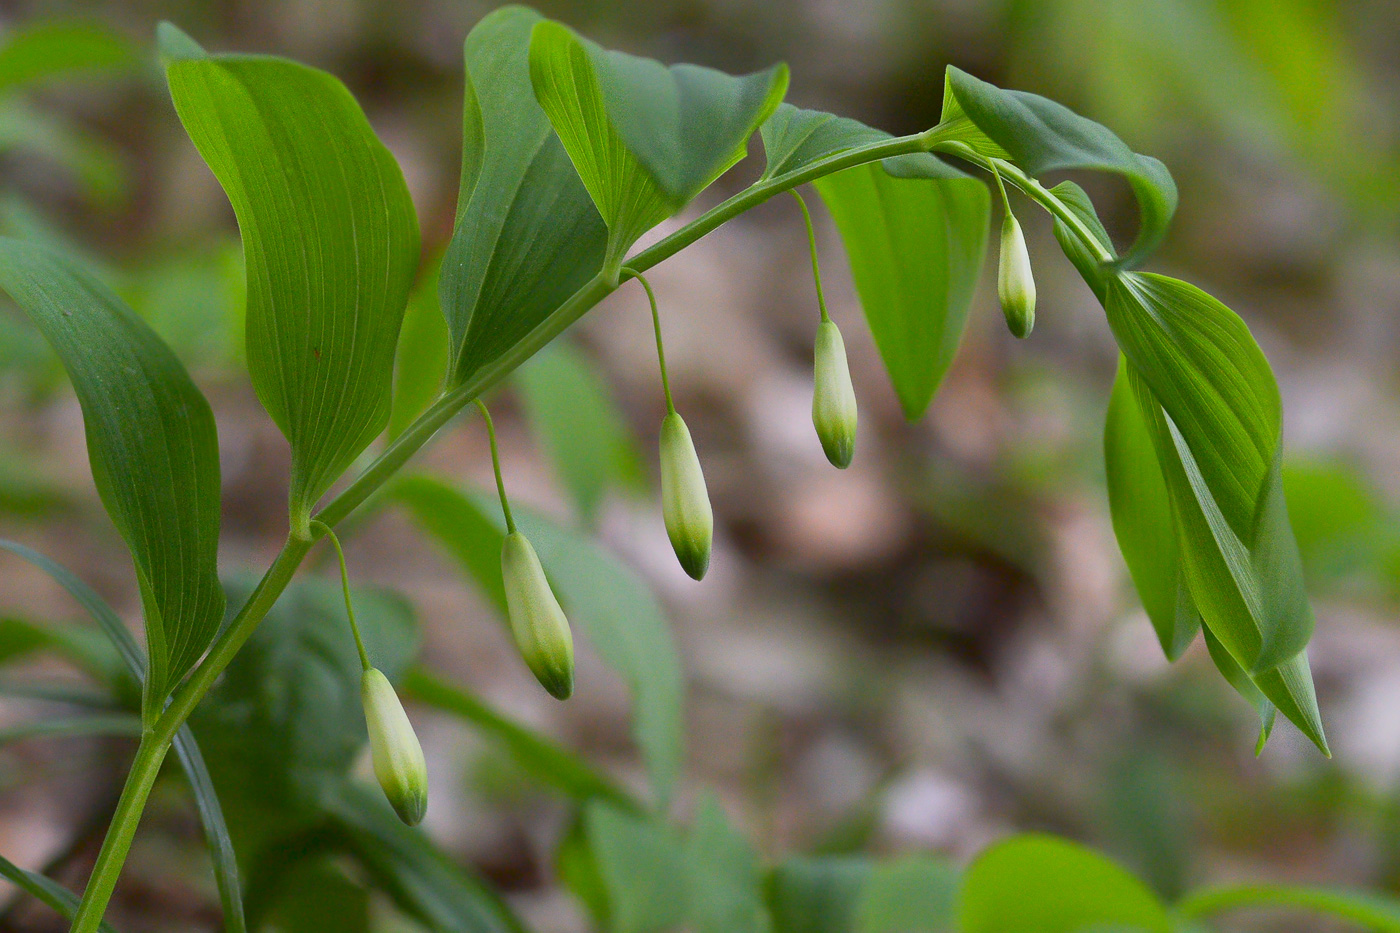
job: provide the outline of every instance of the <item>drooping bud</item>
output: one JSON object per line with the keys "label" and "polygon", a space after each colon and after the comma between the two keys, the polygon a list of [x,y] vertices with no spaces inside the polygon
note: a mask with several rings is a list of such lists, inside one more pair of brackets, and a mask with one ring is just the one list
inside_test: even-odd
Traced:
{"label": "drooping bud", "polygon": [[850,376],[842,335],[834,322],[825,319],[818,327],[814,353],[814,390],[812,410],[813,423],[827,458],[835,466],[844,470],[850,463],[854,452],[858,416],[856,399]]}
{"label": "drooping bud", "polygon": [[713,515],[702,470],[688,427],[677,412],[671,411],[663,420],[660,435],[660,462],[664,519],[670,541],[681,565],[688,575],[697,580],[703,579],[709,565],[713,532]]}
{"label": "drooping bud", "polygon": [[998,295],[1010,331],[1016,338],[1025,338],[1031,333],[1034,323],[1036,292],[1029,255],[1021,228],[1017,220],[1008,210],[1005,215],[1002,227],[998,279]]}
{"label": "drooping bud", "polygon": [[544,688],[557,699],[566,700],[572,695],[574,683],[574,649],[569,624],[549,584],[535,550],[523,534],[515,530],[505,537],[502,552],[502,567],[509,618],[514,639],[522,658]]}
{"label": "drooping bud", "polygon": [[375,774],[388,800],[401,819],[408,825],[417,825],[425,814],[427,803],[427,777],[424,755],[415,732],[393,687],[383,673],[375,668],[367,668],[362,675],[361,691]]}

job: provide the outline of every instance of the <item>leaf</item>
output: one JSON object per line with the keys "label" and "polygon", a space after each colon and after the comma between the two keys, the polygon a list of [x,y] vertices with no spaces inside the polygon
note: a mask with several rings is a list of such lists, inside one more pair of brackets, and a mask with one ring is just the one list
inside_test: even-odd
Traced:
{"label": "leaf", "polygon": [[107,74],[133,70],[142,61],[135,45],[126,38],[95,21],[74,19],[37,20],[7,30],[0,45],[0,92],[23,86],[31,86],[73,74]]}
{"label": "leaf", "polygon": [[[1063,251],[1102,304],[1106,301],[1106,282],[1112,272],[1101,269],[1098,257],[1092,253],[1064,221],[1056,216],[1053,227],[1053,232]],[[1049,190],[1073,214],[1079,218],[1092,235],[1111,255],[1114,251],[1114,247],[1098,216],[1091,199],[1080,186],[1071,181],[1064,181]]]}
{"label": "leaf", "polygon": [[65,364],[83,410],[90,464],[98,493],[131,552],[143,603],[150,670],[146,677],[143,712],[148,720],[160,711],[167,696],[210,644],[222,620],[225,599],[215,571],[220,518],[218,449],[213,414],[181,364],[152,331],[105,286],[55,253],[14,240],[0,237],[0,284],[29,314]]}
{"label": "leaf", "polygon": [[[633,701],[633,732],[659,801],[666,801],[675,782],[683,755],[682,684],[679,662],[667,618],[645,583],[619,560],[585,536],[563,528],[518,505],[513,508],[519,529],[530,539],[569,619],[582,629],[605,664],[625,680]],[[503,522],[494,496],[466,493],[439,479],[418,475],[399,478],[389,488],[385,499],[399,502],[453,556],[504,614],[500,562]]]}
{"label": "leaf", "polygon": [[608,897],[612,933],[654,933],[674,928],[685,921],[688,908],[687,864],[681,841],[671,828],[658,820],[635,816],[598,801],[589,805],[584,813],[587,838]]}
{"label": "leaf", "polygon": [[342,781],[339,787],[325,794],[323,804],[346,842],[378,886],[387,892],[400,909],[435,933],[525,933],[525,927],[489,885],[462,869],[456,862],[434,846],[421,830],[403,825],[378,790]]}
{"label": "leaf", "polygon": [[1344,889],[1260,884],[1209,888],[1188,894],[1175,908],[1179,917],[1194,919],[1240,909],[1258,910],[1264,908],[1307,911],[1342,920],[1377,933],[1400,933],[1400,901],[1385,895]]}
{"label": "leaf", "polygon": [[695,933],[767,933],[770,927],[763,896],[758,857],[748,839],[730,823],[714,794],[707,794],[700,803],[685,846],[689,892],[687,928]]}
{"label": "leaf", "polygon": [[68,718],[53,718],[10,725],[0,728],[0,746],[32,738],[61,738],[79,736],[116,736],[139,737],[143,726],[139,717],[131,714],[117,713],[104,715],[100,714]]}
{"label": "leaf", "polygon": [[[174,748],[189,781],[210,849],[212,863],[228,933],[241,933],[246,930],[237,861],[220,803],[191,728],[187,723],[178,730],[173,741]],[[81,579],[51,559],[17,543],[0,539],[0,547],[28,561],[51,576],[87,611],[116,650],[132,677],[139,681],[145,676],[145,661],[135,640],[112,608]]]}
{"label": "leaf", "polygon": [[[819,111],[801,109],[783,102],[760,127],[767,163],[761,181],[793,173],[840,152],[894,138],[889,133],[869,127],[855,120]],[[965,178],[969,176],[928,153],[912,153],[883,160],[882,164],[892,176],[907,178]]]}
{"label": "leaf", "polygon": [[645,483],[637,443],[609,388],[588,358],[570,343],[556,340],[517,371],[516,381],[532,429],[552,461],[565,489],[570,493],[585,524],[595,525],[599,507],[611,486],[629,486],[635,488]]}
{"label": "leaf", "polygon": [[327,930],[339,933],[371,933],[370,915],[371,903],[370,892],[350,878],[330,859],[306,859],[295,864],[282,885],[282,893],[272,910],[271,928],[280,933],[322,933]]}
{"label": "leaf", "polygon": [[1174,463],[1163,464],[1182,540],[1182,561],[1191,591],[1205,622],[1247,671],[1258,674],[1294,656],[1309,642],[1314,620],[1302,584],[1301,564],[1289,525],[1281,485],[1281,405],[1271,369],[1243,322],[1225,306],[1194,286],[1164,276],[1124,273],[1108,283],[1107,320],[1131,367],[1164,413],[1164,420],[1148,412],[1159,459],[1175,450]]}
{"label": "leaf", "polygon": [[[45,876],[19,868],[4,857],[0,855],[0,877],[4,878],[53,909],[66,919],[71,921],[76,913],[79,902],[79,897]],[[115,933],[114,928],[105,921],[100,921],[99,928],[103,933]]]}
{"label": "leaf", "polygon": [[1254,707],[1260,720],[1259,736],[1256,745],[1256,755],[1261,754],[1275,723],[1277,709],[1249,675],[1239,665],[1209,629],[1204,628],[1204,639],[1210,656],[1217,669],[1229,684]]}
{"label": "leaf", "polygon": [[1127,361],[1121,357],[1109,405],[1104,441],[1108,495],[1115,535],[1135,586],[1168,660],[1176,661],[1194,639],[1201,626],[1200,615],[1193,602],[1183,574],[1179,546],[1168,493],[1149,432],[1127,373]]}
{"label": "leaf", "polygon": [[944,933],[952,930],[959,886],[958,872],[941,858],[915,855],[875,864],[861,894],[854,933]]}
{"label": "leaf", "polygon": [[817,180],[814,184],[834,218],[842,238],[865,316],[907,418],[918,418],[927,407],[953,359],[965,328],[972,295],[980,276],[989,228],[990,195],[984,184],[974,179],[927,180],[894,178],[875,165],[861,165]]}
{"label": "leaf", "polygon": [[1092,169],[1120,174],[1128,181],[1137,199],[1141,215],[1140,231],[1132,248],[1119,264],[1135,265],[1163,239],[1177,204],[1177,189],[1170,174],[1161,162],[1132,152],[1117,136],[1101,125],[1078,115],[1054,101],[1027,92],[1002,90],[951,65],[947,69],[941,123],[943,138],[961,140],[986,157],[1008,159],[1033,176],[1066,169]]}
{"label": "leaf", "polygon": [[[237,215],[244,244],[248,279],[247,358],[254,389],[292,447],[291,517],[294,529],[303,529],[317,500],[388,423],[395,348],[407,298],[419,260],[419,235],[415,211],[397,163],[375,135],[351,94],[331,75],[272,56],[168,57],[167,74],[174,105],[193,142],[223,187]],[[168,29],[161,39],[167,54],[195,55],[195,48],[176,48]]]}
{"label": "leaf", "polygon": [[788,85],[786,65],[738,78],[707,68],[685,64],[667,67],[656,61],[603,49],[558,23],[546,20],[535,25],[528,54],[533,89],[610,232],[603,270],[614,282],[627,250],[645,231],[672,215],[745,155],[747,140],[779,105]]}
{"label": "leaf", "polygon": [[794,857],[786,860],[771,870],[765,890],[775,933],[848,933],[854,929],[859,915],[861,895],[871,877],[872,865],[868,859],[856,857]]}
{"label": "leaf", "polygon": [[464,53],[466,71],[461,182],[454,233],[443,262],[441,277],[441,306],[451,333],[449,385],[458,385],[504,354],[601,269],[608,231],[533,93],[529,58],[532,27],[542,19],[531,10],[513,6],[500,9],[482,19],[466,38]]}
{"label": "leaf", "polygon": [[400,688],[407,698],[462,719],[482,734],[499,743],[522,769],[535,779],[554,788],[576,802],[584,803],[595,798],[603,798],[623,809],[638,809],[638,804],[612,780],[594,769],[583,759],[544,736],[502,715],[466,688],[451,684],[426,669],[419,667],[408,672]]}
{"label": "leaf", "polygon": [[443,388],[448,364],[449,336],[438,298],[440,260],[429,263],[429,269],[415,286],[409,298],[396,351],[392,406],[387,432],[389,439],[396,438],[420,415],[429,407]]}
{"label": "leaf", "polygon": [[1170,933],[1171,927],[1165,910],[1143,883],[1106,858],[1072,842],[1042,835],[1021,835],[997,844],[985,851],[968,867],[959,899],[958,930],[963,933],[1073,933],[1090,928],[1128,928],[1149,933]]}

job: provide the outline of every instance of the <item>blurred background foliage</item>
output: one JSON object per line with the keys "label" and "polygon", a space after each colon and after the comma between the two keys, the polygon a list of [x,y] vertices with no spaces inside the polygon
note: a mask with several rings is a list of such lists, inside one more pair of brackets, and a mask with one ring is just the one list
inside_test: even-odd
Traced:
{"label": "blurred background foliage", "polygon": [[[1183,205],[1155,268],[1196,281],[1244,315],[1272,359],[1285,397],[1288,497],[1320,619],[1312,659],[1336,760],[1321,761],[1287,725],[1253,758],[1252,712],[1217,678],[1199,643],[1177,667],[1163,661],[1112,542],[1099,448],[1115,353],[1099,309],[1055,248],[1045,217],[1026,224],[1042,296],[1035,338],[1020,345],[1003,330],[988,271],[961,354],[926,420],[905,424],[864,329],[829,218],[817,214],[833,315],[844,327],[863,410],[856,462],[845,474],[827,468],[810,426],[810,346],[817,315],[800,218],[784,199],[736,220],[655,271],[678,403],[695,433],[718,515],[714,572],[694,585],[670,561],[655,497],[654,437],[663,410],[643,295],[627,288],[524,368],[498,403],[508,480],[515,496],[597,535],[651,583],[672,617],[688,678],[688,767],[679,792],[683,810],[709,787],[765,854],[938,851],[961,861],[1011,829],[1045,829],[1086,841],[1121,859],[1167,896],[1199,882],[1254,878],[1400,888],[1400,220],[1400,10],[1392,0],[787,0],[549,0],[540,9],[610,47],[742,72],[785,58],[793,68],[791,100],[904,133],[936,123],[947,62],[1003,85],[1044,93],[1112,127],[1135,149],[1161,157],[1177,176]],[[151,50],[155,22],[170,18],[209,48],[286,54],[341,76],[402,164],[421,216],[427,257],[439,256],[452,227],[460,147],[461,39],[492,4],[447,0],[11,1],[0,4],[0,233],[61,243],[100,272],[177,350],[215,404],[225,475],[225,571],[264,564],[283,536],[286,447],[256,403],[241,367],[242,258],[230,208],[178,127]],[[641,769],[628,739],[626,692],[594,653],[581,655],[577,700],[560,707],[537,691],[481,597],[398,515],[375,513],[348,544],[356,580],[389,585],[412,600],[430,663],[634,785]],[[0,313],[0,532],[61,558],[132,618],[138,605],[121,548],[90,488],[77,405],[40,337],[7,305]],[[494,747],[427,711],[418,712],[435,788],[429,831],[494,882],[540,929],[578,930],[581,916],[549,863],[566,812]],[[0,853],[73,883],[85,877],[129,752],[121,739],[10,744],[0,755]],[[121,893],[122,929],[179,929],[208,920],[200,834],[185,802],[157,799]],[[68,622],[76,615],[51,582],[6,558],[0,615]],[[484,435],[467,419],[425,455],[433,470],[480,483],[490,476]],[[407,348],[401,355],[394,431],[434,386],[441,362]],[[406,325],[405,348],[430,346],[439,328],[430,260]],[[1119,243],[1134,232],[1133,200],[1111,182],[1083,177]],[[757,174],[744,164],[701,200],[720,198]],[[1241,929],[1317,929],[1247,919]],[[29,716],[30,704],[7,702],[4,721]]]}

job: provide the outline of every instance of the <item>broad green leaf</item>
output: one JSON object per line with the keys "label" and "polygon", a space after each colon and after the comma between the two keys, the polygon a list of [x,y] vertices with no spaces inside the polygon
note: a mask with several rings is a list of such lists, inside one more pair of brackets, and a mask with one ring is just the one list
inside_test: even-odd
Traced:
{"label": "broad green leaf", "polygon": [[1302,911],[1349,922],[1362,929],[1382,933],[1400,933],[1400,901],[1386,895],[1342,889],[1261,884],[1209,888],[1188,894],[1176,907],[1177,916],[1192,920],[1242,909],[1254,910],[1269,909],[1293,912]]}
{"label": "broad green leaf", "polygon": [[1127,361],[1121,357],[1109,404],[1104,441],[1108,497],[1115,534],[1137,592],[1167,658],[1174,661],[1186,650],[1200,629],[1200,615],[1193,602],[1184,577],[1168,493],[1149,432],[1127,374]]}
{"label": "broad green leaf", "polygon": [[589,805],[585,812],[587,839],[608,896],[612,933],[657,933],[675,928],[686,920],[690,893],[688,884],[686,855],[679,835],[659,819],[637,816],[599,801]]}
{"label": "broad green leaf", "polygon": [[1311,581],[1335,585],[1352,577],[1365,577],[1368,584],[1375,585],[1370,578],[1382,576],[1389,550],[1395,547],[1400,526],[1392,512],[1380,498],[1372,483],[1356,465],[1340,459],[1290,458],[1285,459],[1282,472],[1283,483],[1291,521],[1299,547],[1304,569]]}
{"label": "broad green leaf", "polygon": [[504,716],[466,688],[452,684],[422,668],[413,668],[405,677],[400,689],[406,698],[458,717],[503,747],[523,770],[538,781],[554,788],[578,803],[585,803],[596,798],[604,799],[623,809],[637,809],[637,805],[625,791],[578,756],[544,736]]}
{"label": "broad green leaf", "polygon": [[777,107],[787,89],[788,71],[784,64],[745,77],[733,77],[711,69],[685,64],[673,66],[601,48],[556,22],[543,21],[534,26],[529,55],[530,74],[535,94],[608,228],[608,245],[603,268],[615,280],[627,249],[650,228],[676,212],[745,155],[747,140]]}
{"label": "broad green leaf", "polygon": [[[767,161],[762,180],[795,172],[840,152],[892,138],[890,134],[870,127],[855,120],[819,111],[801,109],[783,102],[760,128]],[[882,165],[894,177],[961,178],[971,177],[928,153],[912,153],[883,160]]]}
{"label": "broad green leaf", "polygon": [[433,402],[444,386],[449,356],[449,337],[446,322],[441,312],[438,297],[440,259],[432,262],[413,290],[408,301],[396,353],[392,408],[387,432],[390,439],[396,438]]}
{"label": "broad green leaf", "polygon": [[[1130,360],[1127,371],[1131,388],[1151,438],[1167,489],[1184,579],[1207,630],[1234,661],[1233,666],[1216,659],[1217,667],[1260,711],[1266,733],[1271,714],[1237,678],[1232,667],[1239,666],[1274,705],[1325,753],[1329,754],[1305,652],[1301,650],[1271,668],[1251,672],[1222,632],[1222,626],[1244,627],[1251,623],[1241,592],[1259,593],[1260,588],[1271,587],[1266,596],[1295,591],[1301,594],[1301,570],[1285,517],[1282,530],[1257,550],[1265,559],[1251,563],[1236,552],[1227,556],[1228,526],[1207,491],[1184,440],[1152,390]],[[1271,555],[1280,548],[1286,556],[1292,546],[1292,568],[1285,562],[1282,570],[1293,577],[1276,584],[1269,574],[1279,570]],[[1277,460],[1266,481],[1278,487]],[[1309,623],[1312,615],[1304,594],[1300,598]],[[1269,493],[1281,505],[1281,490]]]}
{"label": "broad green leaf", "polygon": [[[668,622],[655,597],[634,572],[586,536],[565,529],[526,508],[513,507],[518,526],[533,545],[569,619],[584,632],[603,661],[627,683],[633,701],[633,733],[660,801],[668,799],[683,755],[682,684],[679,661]],[[453,556],[504,614],[500,558],[504,526],[496,496],[464,492],[443,481],[420,475],[404,477],[390,486],[386,499],[397,501]]]}
{"label": "broad green leaf", "polygon": [[[0,876],[53,909],[66,919],[72,921],[79,903],[79,897],[62,886],[43,875],[22,869],[0,855]],[[102,933],[115,933],[114,927],[104,921],[98,926]]]}
{"label": "broad green leaf", "polygon": [[910,856],[875,864],[861,895],[854,929],[856,933],[948,933],[952,930],[959,886],[958,872],[944,860],[927,856]]}
{"label": "broad green leaf", "polygon": [[531,10],[511,5],[486,16],[467,36],[464,51],[466,72],[461,180],[454,234],[443,261],[440,286],[441,306],[450,330],[449,384],[456,386],[509,350],[601,269],[608,231],[533,93],[530,58],[531,30],[542,18]]}
{"label": "broad green leaf", "polygon": [[488,883],[463,869],[456,861],[437,848],[420,829],[406,826],[392,810],[380,791],[349,782],[343,782],[323,795],[322,805],[348,848],[363,865],[377,888],[386,891],[400,909],[434,933],[526,933],[525,927]]}
{"label": "broad green leaf", "polygon": [[1143,883],[1103,856],[1071,842],[1047,836],[1024,834],[999,843],[987,850],[967,868],[959,898],[958,933],[1078,933],[1086,929],[1130,929],[1150,933],[1171,933],[1171,925],[1163,906]]}
{"label": "broad green leaf", "polygon": [[763,898],[762,881],[757,855],[746,836],[732,825],[715,797],[708,793],[700,802],[685,845],[689,891],[687,928],[695,933],[768,933],[770,926]]}
{"label": "broad green leaf", "polygon": [[142,59],[134,43],[93,20],[37,20],[8,30],[0,39],[0,93],[21,86],[31,86],[74,74],[107,74],[134,70]]}
{"label": "broad green leaf", "polygon": [[1117,136],[1101,125],[1076,114],[1056,102],[1025,92],[1003,90],[949,65],[946,75],[940,138],[962,141],[986,157],[1008,159],[1033,176],[1068,169],[1092,169],[1120,174],[1128,181],[1137,199],[1142,217],[1136,242],[1122,262],[1135,265],[1162,240],[1177,205],[1177,190],[1170,174],[1158,160],[1132,152]]}
{"label": "broad green leaf", "polygon": [[90,464],[98,493],[131,552],[143,604],[149,662],[142,713],[149,719],[159,712],[166,697],[207,648],[222,621],[225,599],[215,570],[220,519],[218,450],[215,425],[209,406],[180,363],[152,331],[104,285],[60,256],[19,241],[0,237],[0,284],[28,313],[64,362],[83,410]]}
{"label": "broad green leaf", "polygon": [[857,857],[793,857],[774,867],[767,878],[766,897],[775,933],[848,933],[855,930],[861,910],[861,898],[872,875],[873,866],[869,859]]}
{"label": "broad green leaf", "polygon": [[637,487],[645,483],[636,439],[619,409],[610,389],[592,362],[569,342],[556,340],[517,371],[516,380],[530,425],[587,526],[595,524],[599,507],[610,488],[617,486]]}
{"label": "broad green leaf", "polygon": [[1302,584],[1301,564],[1288,522],[1281,484],[1281,403],[1271,369],[1243,322],[1219,301],[1187,283],[1157,275],[1124,272],[1108,282],[1106,307],[1109,323],[1129,364],[1164,412],[1164,419],[1148,413],[1160,461],[1170,448],[1177,455],[1163,465],[1180,532],[1182,563],[1194,600],[1207,625],[1245,669],[1258,674],[1294,656],[1306,646],[1315,623]]}
{"label": "broad green leaf", "polygon": [[[1054,234],[1063,251],[1101,302],[1106,302],[1106,281],[1112,275],[1111,270],[1101,270],[1099,260],[1064,221],[1056,216],[1053,228]],[[1080,186],[1071,181],[1063,181],[1049,190],[1054,196],[1087,227],[1090,233],[1110,254],[1114,253],[1114,247],[1098,216],[1091,199]]]}
{"label": "broad green leaf", "polygon": [[843,241],[861,305],[904,412],[910,420],[919,417],[928,406],[955,355],[966,324],[972,295],[980,277],[989,226],[990,196],[985,184],[973,179],[940,180],[895,178],[876,165],[862,165],[821,178],[814,184],[834,218]]}
{"label": "broad green leaf", "polygon": [[350,92],[332,76],[293,62],[270,57],[223,55],[167,58],[167,77],[176,109],[190,137],[230,198],[243,236],[248,281],[247,352],[249,370],[257,395],[292,446],[291,514],[294,528],[303,529],[317,500],[388,423],[395,348],[408,295],[419,260],[419,234],[415,212],[397,162],[375,135]]}

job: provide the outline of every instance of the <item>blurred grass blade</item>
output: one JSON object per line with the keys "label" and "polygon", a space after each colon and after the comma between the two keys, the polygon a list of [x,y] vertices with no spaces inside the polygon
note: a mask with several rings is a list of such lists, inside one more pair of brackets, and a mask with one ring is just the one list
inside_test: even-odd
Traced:
{"label": "blurred grass blade", "polygon": [[400,686],[405,698],[460,718],[501,745],[521,768],[537,780],[554,788],[578,803],[600,798],[627,810],[640,810],[639,804],[613,780],[598,772],[583,759],[538,733],[519,724],[496,711],[479,697],[462,687],[450,683],[422,667],[416,667],[408,672]]}
{"label": "blurred grass blade", "polygon": [[1069,169],[1092,169],[1120,174],[1128,181],[1138,201],[1142,221],[1137,240],[1121,263],[1136,264],[1154,248],[1164,236],[1177,205],[1177,189],[1169,172],[1158,160],[1132,152],[1117,136],[1101,125],[1078,115],[1055,102],[1034,94],[1000,89],[950,65],[946,74],[940,138],[962,141],[986,157],[1008,159],[1033,176]]}
{"label": "blurred grass blade", "polygon": [[861,898],[872,873],[873,865],[871,859],[855,856],[811,857],[804,856],[788,858],[771,869],[766,880],[765,895],[776,933],[850,933],[855,930],[861,907]]}
{"label": "blurred grass blade", "polygon": [[1192,601],[1181,567],[1180,550],[1167,489],[1140,406],[1127,373],[1127,361],[1120,356],[1118,373],[1111,393],[1104,438],[1107,490],[1115,535],[1140,599],[1168,660],[1176,661],[1194,639],[1201,626],[1200,615]]}
{"label": "blurred grass blade", "polygon": [[700,802],[685,845],[686,869],[689,881],[688,928],[696,933],[767,933],[771,926],[763,896],[758,855],[745,835],[731,824],[715,796],[708,792]]}
{"label": "blurred grass blade", "polygon": [[975,179],[896,178],[876,165],[861,165],[817,180],[815,186],[834,218],[841,235],[864,313],[906,416],[914,420],[926,410],[955,355],[965,329],[972,296],[981,274],[989,227],[990,196],[985,184]]}
{"label": "blurred grass blade", "polygon": [[610,488],[620,486],[636,488],[645,484],[637,442],[610,389],[592,361],[567,340],[556,340],[518,370],[514,379],[520,391],[528,421],[585,524],[593,527],[603,500]]}
{"label": "blurred grass blade", "polygon": [[607,896],[611,933],[656,933],[677,928],[686,921],[691,893],[686,875],[687,863],[681,839],[674,830],[659,819],[638,816],[597,801],[588,806],[584,815],[586,836]]}
{"label": "blurred grass blade", "polygon": [[433,845],[423,831],[404,825],[390,808],[380,792],[347,782],[324,796],[325,810],[351,849],[378,886],[388,893],[400,909],[435,933],[526,933],[526,928],[490,886],[465,870]]}
{"label": "blurred grass blade", "polygon": [[453,237],[443,261],[440,283],[441,307],[450,331],[450,384],[456,386],[514,346],[601,269],[608,230],[533,93],[529,57],[531,30],[542,18],[529,9],[513,6],[498,10],[483,18],[466,38],[464,52],[466,74],[461,181]]}
{"label": "blurred grass blade", "polygon": [[876,863],[872,868],[861,894],[856,914],[855,933],[945,933],[953,928],[960,882],[958,871],[943,859],[921,855],[912,855]]}
{"label": "blurred grass blade", "polygon": [[1145,933],[1171,933],[1172,927],[1165,909],[1145,884],[1105,857],[1072,842],[1048,836],[1022,834],[999,843],[984,851],[966,870],[959,899],[957,929],[962,933],[1057,933],[1093,929],[1128,929]]}
{"label": "blurred grass blade", "polygon": [[132,553],[145,615],[149,667],[142,710],[148,720],[160,712],[166,697],[210,644],[222,621],[225,600],[216,567],[220,514],[219,460],[214,420],[207,402],[167,346],[104,285],[57,254],[22,242],[0,237],[0,285],[29,313],[61,358],[73,382],[83,412],[93,478],[103,502]]}
{"label": "blurred grass blade", "polygon": [[377,435],[388,421],[395,349],[407,299],[420,259],[417,217],[398,164],[376,136],[350,92],[333,76],[293,62],[268,56],[219,56],[167,58],[167,75],[174,105],[192,141],[224,188],[238,218],[248,267],[247,354],[249,371],[258,397],[289,441],[292,450],[291,511],[293,528],[303,529],[317,500]]}
{"label": "blurred grass blade", "polygon": [[[20,889],[44,903],[68,920],[73,920],[80,898],[62,886],[42,875],[19,868],[4,857],[0,855],[0,876],[14,884]],[[104,921],[98,926],[102,933],[115,933],[114,927]]]}
{"label": "blurred grass blade", "polygon": [[1238,910],[1272,909],[1291,912],[1302,911],[1336,919],[1376,933],[1400,933],[1400,900],[1385,895],[1339,889],[1266,884],[1209,888],[1190,893],[1177,904],[1174,913],[1185,920],[1193,920]]}
{"label": "blurred grass blade", "polygon": [[[632,697],[632,728],[659,802],[667,802],[679,772],[683,751],[682,704],[683,683],[676,649],[667,618],[649,588],[633,571],[586,536],[561,527],[531,511],[517,506],[513,509],[519,528],[534,546],[551,583],[571,621],[579,627],[605,663],[626,682]],[[388,489],[385,501],[397,501],[470,575],[503,614],[505,605],[499,565],[504,525],[495,496],[464,492],[439,479],[417,474],[396,480]]]}
{"label": "blurred grass blade", "polygon": [[114,713],[68,718],[53,718],[0,727],[0,746],[33,738],[56,738],[94,736],[116,736],[139,737],[142,726],[140,717],[132,714],[120,714]]}
{"label": "blurred grass blade", "polygon": [[76,74],[110,74],[135,70],[143,60],[134,43],[96,21],[84,19],[34,20],[21,26],[8,28],[0,40],[0,92],[36,85]]}

